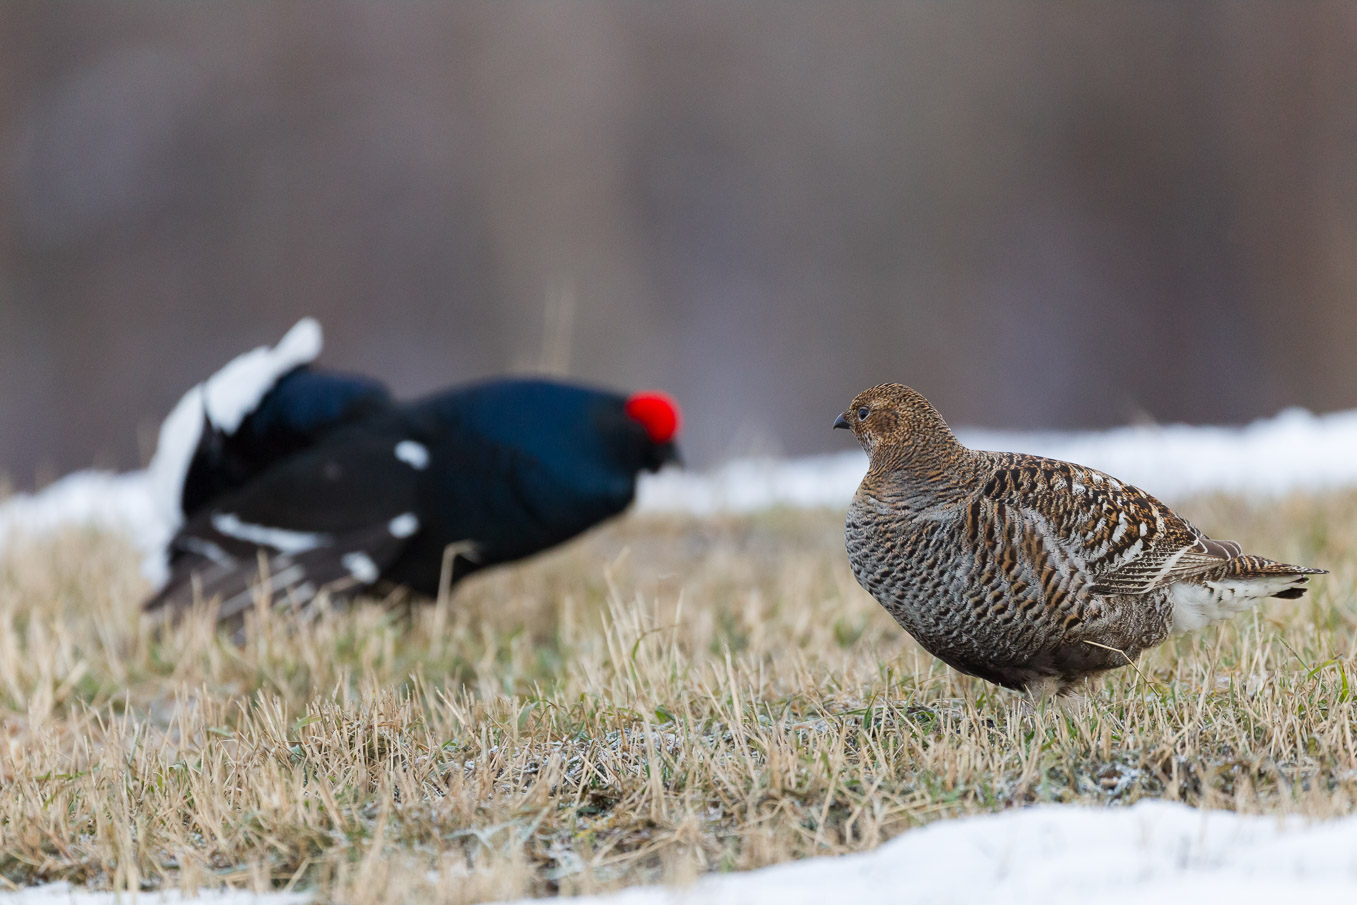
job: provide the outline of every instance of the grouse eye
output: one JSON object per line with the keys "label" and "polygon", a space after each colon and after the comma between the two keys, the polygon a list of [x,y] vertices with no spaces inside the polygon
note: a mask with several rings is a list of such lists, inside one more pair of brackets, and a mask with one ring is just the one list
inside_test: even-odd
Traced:
{"label": "grouse eye", "polygon": [[857,414],[860,421],[866,420],[868,416],[869,412],[869,408],[865,406],[861,407],[857,410]]}

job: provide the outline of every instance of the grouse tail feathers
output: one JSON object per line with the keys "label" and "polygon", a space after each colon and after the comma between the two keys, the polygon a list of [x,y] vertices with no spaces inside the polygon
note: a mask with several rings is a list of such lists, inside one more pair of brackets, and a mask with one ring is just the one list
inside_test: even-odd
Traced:
{"label": "grouse tail feathers", "polygon": [[1242,555],[1229,560],[1213,570],[1170,585],[1166,591],[1173,606],[1172,631],[1179,632],[1194,630],[1252,608],[1266,598],[1295,599],[1305,595],[1310,575],[1325,574],[1326,570],[1283,563],[1252,555]]}
{"label": "grouse tail feathers", "polygon": [[319,354],[323,343],[320,325],[310,317],[300,320],[274,347],[262,346],[240,355],[184,394],[161,426],[156,450],[149,467],[156,505],[167,522],[176,528],[183,520],[183,494],[185,482],[192,463],[212,434],[231,435],[283,375],[314,360]]}
{"label": "grouse tail feathers", "polygon": [[[314,444],[321,436],[392,405],[386,387],[371,379],[313,371],[311,365],[323,347],[321,327],[313,318],[302,318],[273,346],[262,346],[240,355],[185,393],[160,428],[156,451],[148,468],[156,513],[172,533],[214,499],[244,485],[281,459]],[[163,586],[169,574],[163,555],[146,561],[143,569],[154,584]]]}
{"label": "grouse tail feathers", "polygon": [[1243,555],[1230,560],[1223,570],[1222,578],[1257,582],[1261,586],[1270,586],[1289,579],[1289,585],[1269,596],[1285,599],[1295,599],[1304,595],[1309,575],[1327,574],[1327,570],[1279,562],[1253,555]]}

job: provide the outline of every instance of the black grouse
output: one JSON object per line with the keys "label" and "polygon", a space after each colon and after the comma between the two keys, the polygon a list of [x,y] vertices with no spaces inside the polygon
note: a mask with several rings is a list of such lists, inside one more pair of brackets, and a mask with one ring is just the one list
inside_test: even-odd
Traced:
{"label": "black grouse", "polygon": [[478,569],[523,558],[556,545],[625,510],[634,498],[637,475],[675,461],[679,414],[674,402],[660,392],[626,396],[588,387],[534,378],[500,379],[444,391],[414,402],[395,402],[382,385],[371,379],[316,370],[310,365],[320,350],[320,326],[307,318],[274,347],[246,353],[186,394],[164,425],[151,472],[173,530],[160,571],[165,581],[145,607],[174,613],[198,600],[219,600],[219,619],[237,619],[262,592],[279,605],[304,606],[323,589],[341,598],[374,586],[403,585],[430,597]]}

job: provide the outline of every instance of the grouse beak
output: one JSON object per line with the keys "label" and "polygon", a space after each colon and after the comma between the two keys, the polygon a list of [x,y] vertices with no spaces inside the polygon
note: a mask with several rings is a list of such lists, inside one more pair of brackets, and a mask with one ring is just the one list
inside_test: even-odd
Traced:
{"label": "grouse beak", "polygon": [[683,468],[683,462],[676,443],[671,442],[650,446],[643,460],[643,468],[650,472],[657,472],[667,465],[671,464]]}
{"label": "grouse beak", "polygon": [[850,425],[844,414],[840,412],[833,424],[833,429],[850,429]]}

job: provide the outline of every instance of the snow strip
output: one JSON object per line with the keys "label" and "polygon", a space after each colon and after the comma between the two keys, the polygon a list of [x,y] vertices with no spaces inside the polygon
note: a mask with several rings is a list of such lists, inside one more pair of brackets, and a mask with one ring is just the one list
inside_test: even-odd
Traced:
{"label": "snow strip", "polygon": [[1357,896],[1357,817],[1311,824],[1296,818],[1243,817],[1226,811],[1199,811],[1177,803],[1146,801],[1125,809],[1046,806],[940,822],[906,833],[866,854],[811,859],[743,873],[705,876],[687,888],[644,887],[572,899],[570,905],[820,905],[827,902],[858,903],[899,902],[956,903],[1001,902],[1005,905],[1121,905],[1228,902],[1232,905],[1276,905],[1280,902],[1353,902]]}
{"label": "snow strip", "polygon": [[[963,428],[956,431],[963,443],[973,448],[1031,453],[1090,466],[1172,502],[1200,493],[1223,492],[1267,497],[1295,491],[1317,491],[1357,486],[1357,410],[1317,415],[1301,409],[1287,409],[1276,416],[1239,427],[1173,425],[1137,426],[1090,432],[1018,432]],[[668,471],[642,481],[637,505],[644,510],[705,514],[753,511],[774,506],[845,508],[867,468],[866,456],[845,436],[852,450],[841,454],[793,460],[736,460],[708,474]]]}
{"label": "snow strip", "polygon": [[182,902],[197,905],[299,905],[310,900],[311,896],[305,893],[254,893],[237,890],[202,890],[195,896],[185,896],[177,890],[162,892],[138,892],[134,896],[127,893],[95,892],[73,887],[66,882],[24,888],[14,892],[0,892],[0,905],[127,905],[133,901],[143,905],[177,905]]}
{"label": "snow strip", "polygon": [[[1234,905],[1275,905],[1279,902],[1352,902],[1357,895],[1357,816],[1319,822],[1198,810],[1176,803],[1146,800],[1127,808],[1048,805],[939,822],[908,832],[868,853],[815,858],[742,873],[706,875],[687,888],[638,887],[611,894],[570,899],[571,905],[817,905],[827,902],[891,902],[968,903],[1000,901],[1007,905],[1140,905],[1190,905],[1227,901]],[[0,894],[0,905],[116,905],[129,899],[55,884]],[[203,905],[299,905],[308,895],[225,891],[184,898],[178,893],[140,893],[139,902]]]}
{"label": "snow strip", "polygon": [[[1357,486],[1357,410],[1319,415],[1292,408],[1274,417],[1241,427],[1137,426],[1094,432],[1039,433],[960,429],[957,434],[971,447],[1034,453],[1088,465],[1146,489],[1169,502],[1209,491],[1268,497],[1295,491],[1321,491]],[[856,448],[840,454],[789,460],[738,460],[707,473],[672,470],[640,478],[637,506],[641,511],[693,513],[748,512],[777,506],[845,508],[866,468],[866,457]],[[177,525],[178,512],[165,504],[165,477],[153,470],[120,474],[89,471],[72,474],[35,494],[19,494],[0,505],[0,551],[17,535],[41,535],[63,526],[89,524],[125,533],[147,557],[148,577],[155,581],[164,565],[159,553]]]}
{"label": "snow strip", "polygon": [[123,533],[143,552],[159,554],[170,538],[176,521],[167,519],[158,499],[152,476],[147,470],[118,474],[106,471],[86,470],[67,475],[35,493],[18,494],[0,503],[0,551],[20,539],[37,539],[62,529],[85,526]]}

